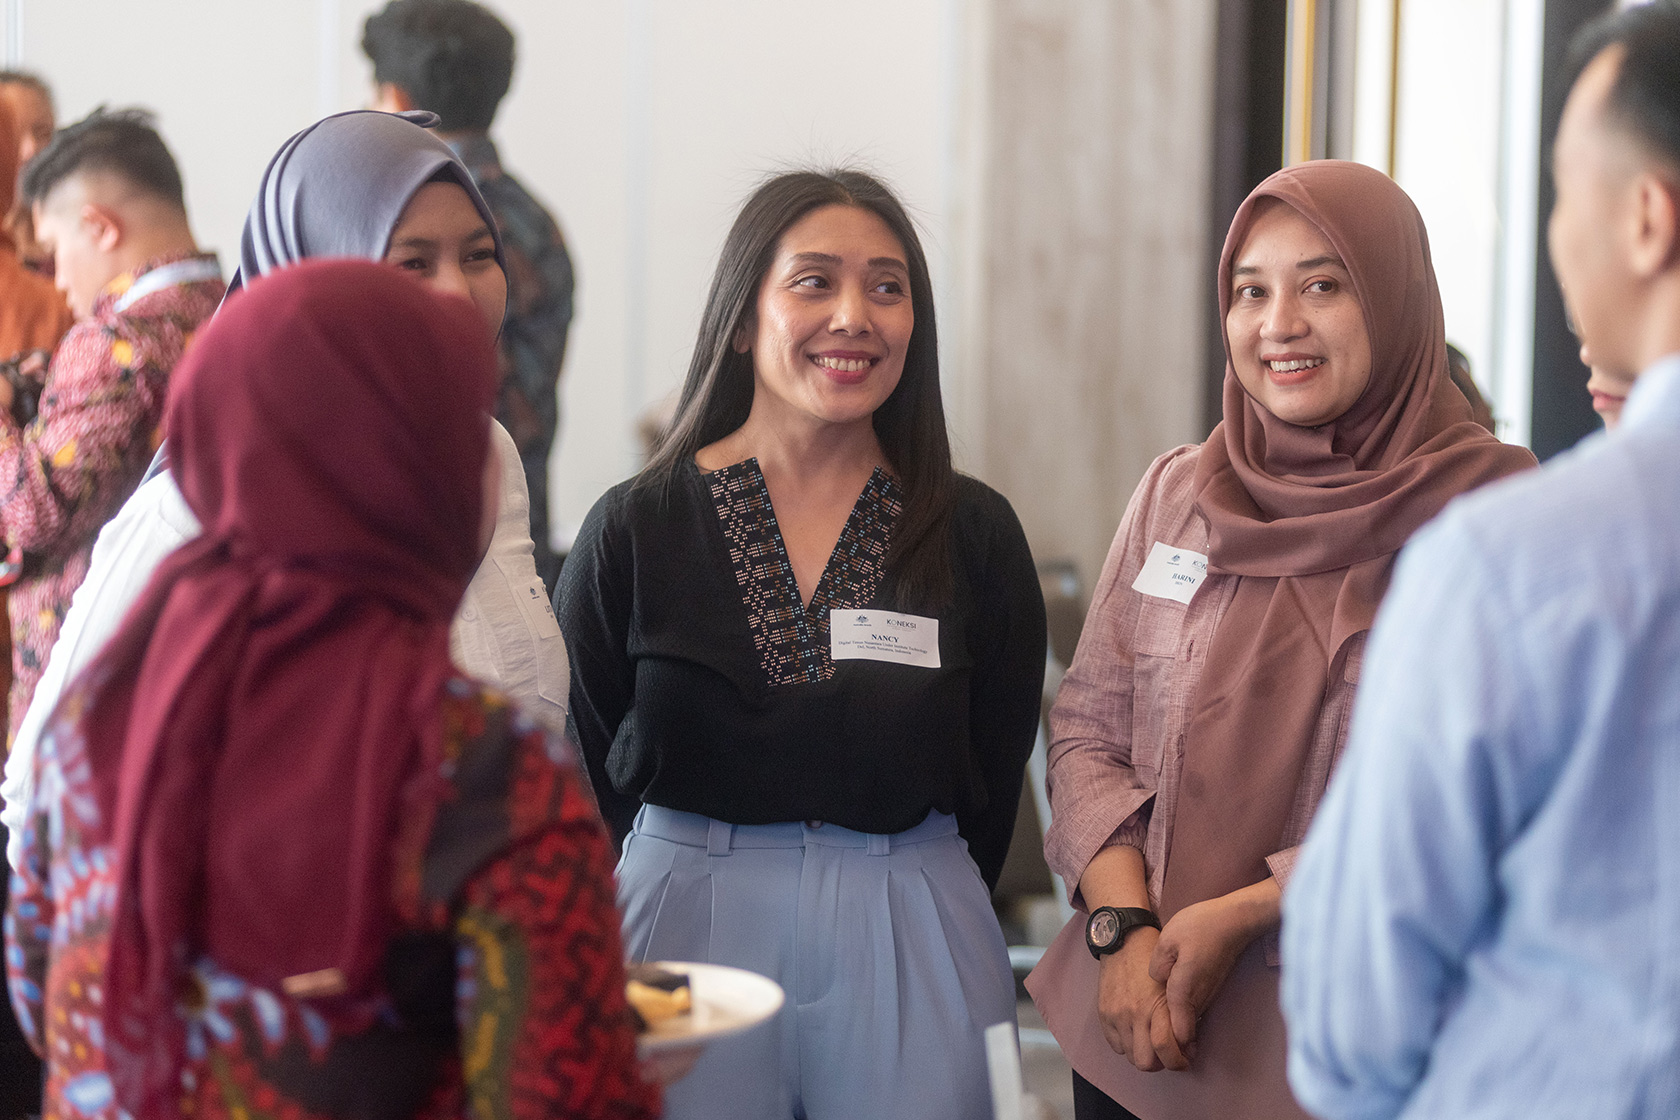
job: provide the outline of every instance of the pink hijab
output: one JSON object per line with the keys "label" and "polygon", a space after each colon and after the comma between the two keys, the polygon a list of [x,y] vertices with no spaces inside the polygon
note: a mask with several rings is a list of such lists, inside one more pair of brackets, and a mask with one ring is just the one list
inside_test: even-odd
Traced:
{"label": "pink hijab", "polygon": [[1406,193],[1382,173],[1349,161],[1316,161],[1278,171],[1252,192],[1235,216],[1218,268],[1221,321],[1230,309],[1233,266],[1262,199],[1277,199],[1295,208],[1323,233],[1345,264],[1363,311],[1374,360],[1370,383],[1346,414],[1319,428],[1284,423],[1245,393],[1231,366],[1228,338],[1222,421],[1203,446],[1195,478],[1196,504],[1210,526],[1210,569],[1240,577],[1235,596],[1215,633],[1187,732],[1183,785],[1161,905],[1167,913],[1267,878],[1266,857],[1278,851],[1332,674],[1341,672],[1347,640],[1370,628],[1400,546],[1458,494],[1536,464],[1528,450],[1502,444],[1473,422],[1468,402],[1450,381],[1442,307],[1423,221]]}

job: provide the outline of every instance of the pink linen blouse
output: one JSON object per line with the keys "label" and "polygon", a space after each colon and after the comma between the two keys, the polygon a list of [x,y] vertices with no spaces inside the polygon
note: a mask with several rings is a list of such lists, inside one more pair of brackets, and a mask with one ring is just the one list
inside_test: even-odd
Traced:
{"label": "pink linen blouse", "polygon": [[[1213,634],[1236,590],[1237,577],[1209,571],[1188,605],[1132,589],[1155,542],[1206,554],[1209,525],[1193,505],[1193,482],[1201,444],[1168,451],[1153,463],[1130,502],[1099,579],[1075,656],[1050,714],[1048,785],[1053,817],[1045,839],[1046,860],[1083,911],[1078,882],[1094,855],[1111,845],[1128,844],[1143,850],[1151,905],[1158,906],[1170,851],[1184,756],[1185,733]],[[1228,1020],[1230,1029],[1205,1021],[1198,1067],[1190,1073],[1140,1074],[1105,1042],[1095,1012],[1097,966],[1083,944],[1084,913],[1076,914],[1030,978],[1028,988],[1076,1071],[1135,1111],[1148,1106],[1151,1120],[1210,1115],[1225,1102],[1241,1104],[1236,1116],[1300,1115],[1284,1083],[1282,1022],[1276,1007],[1276,935],[1268,935],[1246,953],[1210,1010],[1210,1019]],[[1346,643],[1327,695],[1278,852],[1267,861],[1280,886],[1286,885],[1298,849],[1344,744],[1366,638],[1362,633]]]}
{"label": "pink linen blouse", "polygon": [[[1080,876],[1100,849],[1122,842],[1143,849],[1151,900],[1158,905],[1177,806],[1186,727],[1214,630],[1236,591],[1236,577],[1209,572],[1188,605],[1131,589],[1155,541],[1204,555],[1208,546],[1208,524],[1193,505],[1193,481],[1200,444],[1168,451],[1153,463],[1132,499],[1107,558],[1077,650],[1051,711],[1048,777],[1053,819],[1045,840],[1047,862],[1075,897]],[[1309,757],[1285,828],[1284,847],[1267,860],[1280,885],[1286,885],[1298,849],[1345,741],[1365,640],[1363,633],[1347,642],[1342,669],[1326,696]]]}

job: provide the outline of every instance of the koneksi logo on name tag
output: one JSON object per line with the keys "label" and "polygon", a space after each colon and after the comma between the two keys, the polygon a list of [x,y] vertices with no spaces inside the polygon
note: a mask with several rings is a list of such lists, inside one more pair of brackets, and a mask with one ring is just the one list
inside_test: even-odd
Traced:
{"label": "koneksi logo on name tag", "polygon": [[831,655],[834,660],[871,660],[933,668],[940,667],[937,619],[881,610],[851,610],[833,609],[830,615]]}
{"label": "koneksi logo on name tag", "polygon": [[1189,604],[1207,573],[1208,559],[1206,555],[1156,542],[1132,587],[1143,594]]}

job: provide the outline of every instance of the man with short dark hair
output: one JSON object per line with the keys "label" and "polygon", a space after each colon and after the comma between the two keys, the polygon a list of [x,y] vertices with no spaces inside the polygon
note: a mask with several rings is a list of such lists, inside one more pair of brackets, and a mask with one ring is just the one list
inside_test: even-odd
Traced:
{"label": "man with short dark hair", "polygon": [[1605,17],[1584,31],[1553,154],[1557,201],[1550,220],[1550,253],[1577,330],[1596,362],[1637,375],[1620,427],[1531,472],[1459,500],[1406,547],[1369,642],[1349,746],[1312,828],[1285,899],[1283,1001],[1289,1029],[1290,1083],[1307,1110],[1324,1118],[1561,1117],[1619,1120],[1680,1116],[1680,569],[1680,81],[1680,2],[1662,0]]}
{"label": "man with short dark hair", "polygon": [[196,328],[213,313],[225,290],[215,256],[199,252],[188,222],[180,173],[146,113],[98,111],[58,132],[22,173],[21,191],[31,208],[38,237],[54,256],[56,282],[79,320],[62,341],[47,369],[35,419],[22,427],[13,415],[14,387],[0,378],[0,519],[19,577],[9,597],[14,677],[10,700],[8,740],[25,711],[77,585],[85,574],[92,545],[101,526],[133,491],[155,449],[169,375]]}
{"label": "man with short dark hair", "polygon": [[440,116],[439,133],[470,169],[500,228],[507,258],[508,308],[499,343],[503,380],[496,413],[519,447],[529,489],[532,529],[538,569],[551,591],[559,566],[549,535],[548,460],[558,427],[557,388],[572,315],[574,272],[562,235],[552,216],[501,165],[497,150],[487,134],[511,80],[515,54],[513,34],[491,11],[468,0],[395,0],[366,21],[361,47],[374,65],[375,107],[386,111],[427,110]]}

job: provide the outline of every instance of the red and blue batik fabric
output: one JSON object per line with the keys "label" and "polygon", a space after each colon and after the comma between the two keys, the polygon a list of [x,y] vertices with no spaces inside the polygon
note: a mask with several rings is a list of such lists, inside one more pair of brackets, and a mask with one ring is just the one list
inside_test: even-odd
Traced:
{"label": "red and blue batik fabric", "polygon": [[[22,719],[77,587],[85,577],[93,543],[100,529],[136,488],[156,447],[169,376],[197,328],[215,311],[225,290],[213,256],[177,253],[159,257],[113,281],[100,295],[90,316],[71,327],[52,358],[36,421],[21,429],[7,412],[0,411],[0,520],[8,545],[23,551],[23,574],[9,595],[13,667],[7,743]],[[171,282],[130,300],[129,292],[145,292],[146,276],[172,266],[183,272],[184,282]],[[180,270],[182,262],[205,262],[202,267]]]}
{"label": "red and blue batik fabric", "polygon": [[[608,844],[564,745],[526,719],[498,694],[458,677],[446,690],[442,773],[448,792],[427,834],[412,828],[396,842],[392,899],[399,926],[387,956],[388,995],[371,1031],[337,1036],[308,1001],[258,987],[201,956],[176,1006],[189,1035],[180,1112],[197,1120],[319,1120],[343,1114],[417,1118],[645,1120],[659,1115],[658,1091],[641,1082],[627,1005]],[[112,863],[106,850],[88,841],[99,812],[76,719],[81,693],[73,691],[39,747],[36,790],[6,933],[10,995],[25,1030],[47,1059],[46,1120],[121,1120],[103,1060],[101,988],[112,925]]]}

